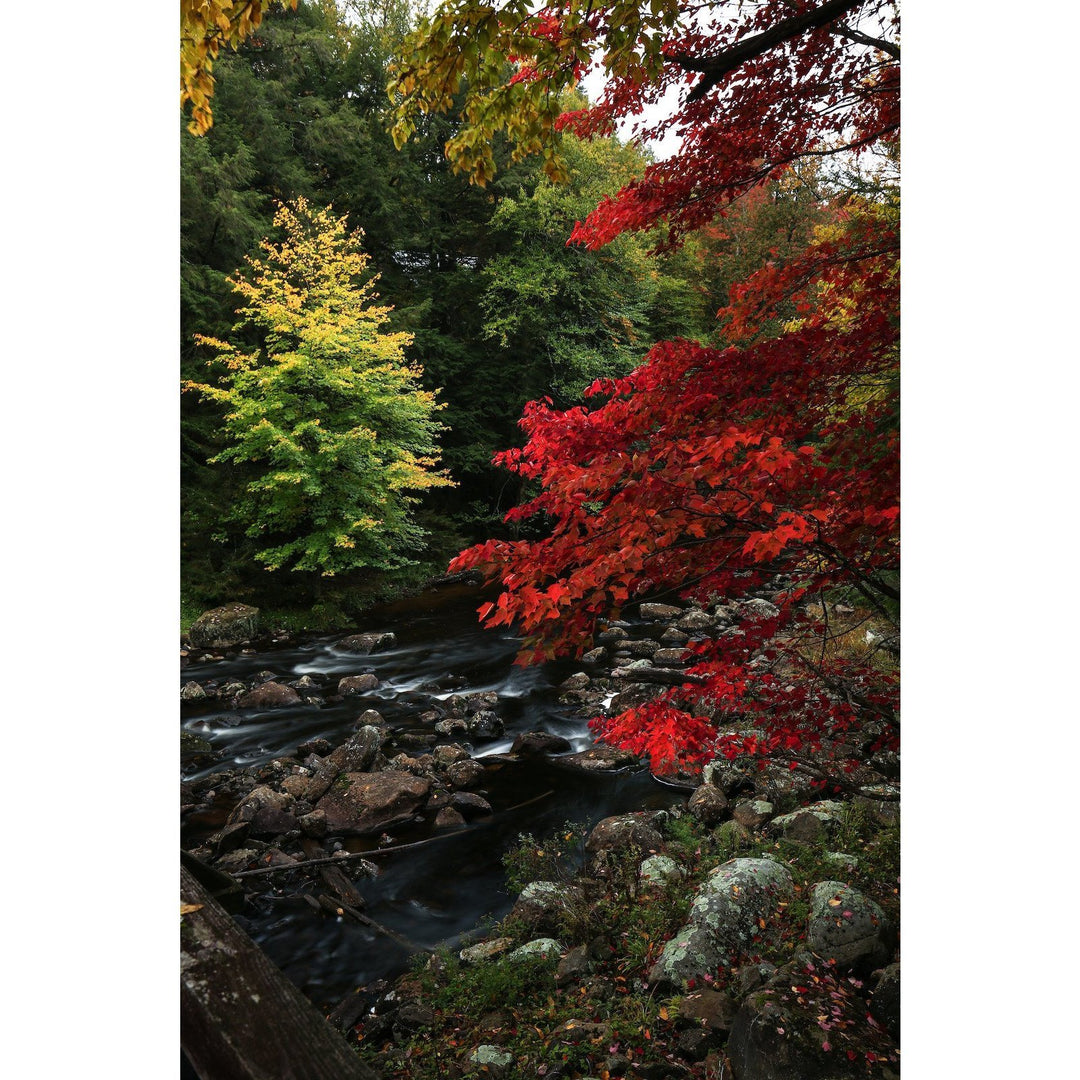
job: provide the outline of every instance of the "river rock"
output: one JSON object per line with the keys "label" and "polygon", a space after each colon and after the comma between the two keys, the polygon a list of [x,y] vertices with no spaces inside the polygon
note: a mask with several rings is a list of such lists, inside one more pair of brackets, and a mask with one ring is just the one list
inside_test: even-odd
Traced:
{"label": "river rock", "polygon": [[501,737],[505,730],[502,719],[495,713],[487,708],[475,713],[469,720],[467,724],[467,729],[470,736],[475,739],[488,740]]}
{"label": "river rock", "polygon": [[361,773],[370,771],[381,748],[383,739],[383,731],[372,725],[366,725],[349,736],[347,740],[325,758],[324,768],[335,775],[340,772],[350,772]]}
{"label": "river rock", "polygon": [[240,823],[247,823],[251,836],[278,836],[296,827],[296,818],[292,811],[295,801],[292,795],[276,791],[266,785],[255,788],[236,806],[226,821],[227,827]]}
{"label": "river rock", "polygon": [[629,637],[628,632],[621,627],[612,626],[599,633],[596,637],[597,643],[606,644],[621,641]]}
{"label": "river rock", "polygon": [[775,605],[763,599],[751,599],[739,604],[739,617],[745,621],[760,622],[779,617],[780,609]]}
{"label": "river rock", "polygon": [[454,762],[448,766],[445,773],[447,781],[454,787],[459,789],[472,787],[478,784],[484,777],[484,767],[477,762],[470,759]]}
{"label": "river rock", "polygon": [[639,614],[642,619],[652,621],[659,621],[677,618],[683,614],[683,609],[670,604],[644,602],[640,605]]}
{"label": "river rock", "polygon": [[206,700],[209,696],[204,688],[198,682],[192,681],[188,681],[182,688],[180,692],[180,697],[181,701],[189,702]]}
{"label": "river rock", "polygon": [[361,655],[368,655],[394,646],[397,642],[396,636],[391,632],[382,633],[363,633],[347,636],[336,644],[335,649]]}
{"label": "river rock", "polygon": [[712,628],[716,624],[713,616],[699,609],[692,609],[684,614],[676,623],[676,627],[681,630],[693,633]]}
{"label": "river rock", "polygon": [[276,681],[268,681],[242,694],[236,701],[236,708],[256,708],[261,709],[287,707],[301,703],[300,695],[291,687]]}
{"label": "river rock", "polygon": [[432,785],[432,779],[401,772],[346,773],[343,780],[336,781],[331,790],[319,800],[316,809],[325,813],[330,833],[361,835],[376,834],[409,821],[423,806]]}
{"label": "river rock", "polygon": [[834,959],[840,967],[868,971],[885,963],[891,958],[894,935],[882,909],[858,890],[839,881],[826,881],[814,885],[810,897],[811,910],[807,926],[807,945],[824,959]]}
{"label": "river rock", "polygon": [[604,646],[598,646],[583,654],[581,658],[582,662],[593,664],[602,662],[606,659],[607,651]]}
{"label": "river rock", "polygon": [[676,667],[685,666],[688,662],[686,650],[682,648],[658,648],[652,654],[653,663],[666,667]]}
{"label": "river rock", "polygon": [[432,754],[437,766],[443,768],[460,761],[469,760],[469,754],[462,746],[454,744],[448,744],[434,748]]}
{"label": "river rock", "polygon": [[499,704],[498,694],[493,691],[480,691],[453,697],[467,715],[479,712],[483,710],[494,710]]}
{"label": "river rock", "polygon": [[590,686],[591,680],[589,675],[584,672],[578,672],[571,675],[559,685],[559,690],[565,693],[579,691],[586,689]]}
{"label": "river rock", "polygon": [[358,675],[345,677],[340,680],[337,687],[338,693],[343,696],[350,696],[368,692],[378,687],[379,681],[375,675],[370,673],[366,673]]}
{"label": "river rock", "polygon": [[249,641],[257,636],[259,627],[259,608],[239,603],[229,603],[201,614],[192,625],[188,633],[188,640],[192,646],[204,648],[227,648]]}
{"label": "river rock", "polygon": [[437,831],[464,827],[466,823],[465,819],[458,810],[448,806],[439,810],[434,820],[434,829]]}
{"label": "river rock", "polygon": [[468,723],[462,715],[452,715],[436,723],[434,729],[437,734],[452,738],[467,736],[469,732]]}
{"label": "river rock", "polygon": [[641,764],[640,758],[631,752],[608,746],[597,746],[578,753],[558,757],[558,765],[590,772],[599,771],[613,771]]}
{"label": "river rock", "polygon": [[451,805],[466,818],[489,815],[493,813],[493,809],[488,801],[475,793],[464,791],[455,791],[450,796]]}
{"label": "river rock", "polygon": [[519,734],[515,739],[510,752],[516,754],[527,756],[542,754],[555,754],[564,753],[572,749],[572,744],[561,736],[541,731],[536,731]]}
{"label": "river rock", "polygon": [[688,923],[665,947],[649,973],[649,982],[684,985],[691,979],[698,981],[729,963],[732,956],[749,947],[760,929],[759,920],[768,920],[776,912],[778,903],[794,898],[794,887],[790,872],[782,865],[769,859],[737,858],[722,864],[703,883],[692,904]]}

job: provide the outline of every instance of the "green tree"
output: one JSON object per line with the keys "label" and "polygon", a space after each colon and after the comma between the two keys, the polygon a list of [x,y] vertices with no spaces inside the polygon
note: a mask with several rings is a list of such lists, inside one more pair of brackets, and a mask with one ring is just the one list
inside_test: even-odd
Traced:
{"label": "green tree", "polygon": [[200,338],[225,369],[217,384],[186,382],[184,387],[224,406],[223,433],[228,445],[212,461],[239,465],[250,473],[229,518],[265,545],[254,556],[268,569],[312,570],[324,576],[361,567],[391,571],[405,565],[424,537],[410,514],[418,492],[453,483],[437,468],[435,394],[420,389],[421,368],[404,357],[412,335],[384,330],[391,308],[378,305],[359,233],[347,234],[345,220],[327,210],[313,211],[302,197],[291,206],[280,205],[273,223],[286,234],[280,245],[265,239],[261,245],[265,258],[248,258],[249,275],[229,280],[244,300],[236,332],[255,331],[260,343],[252,352],[216,338]]}

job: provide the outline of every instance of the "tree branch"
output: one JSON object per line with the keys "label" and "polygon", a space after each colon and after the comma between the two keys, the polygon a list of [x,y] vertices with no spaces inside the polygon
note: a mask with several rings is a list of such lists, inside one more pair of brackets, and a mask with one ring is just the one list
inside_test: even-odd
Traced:
{"label": "tree branch", "polygon": [[759,56],[776,46],[809,30],[818,29],[862,4],[864,0],[828,0],[819,7],[782,21],[766,31],[743,40],[716,56],[702,59],[682,54],[674,54],[671,58],[686,70],[701,72],[704,77],[687,96],[687,104],[699,100],[728,74],[746,62]]}

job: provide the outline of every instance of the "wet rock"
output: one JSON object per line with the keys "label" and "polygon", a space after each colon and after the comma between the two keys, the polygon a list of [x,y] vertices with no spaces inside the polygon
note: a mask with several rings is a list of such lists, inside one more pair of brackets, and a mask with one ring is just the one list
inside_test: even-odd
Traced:
{"label": "wet rock", "polygon": [[271,680],[259,685],[243,694],[236,700],[236,706],[241,709],[250,708],[265,709],[292,706],[301,703],[300,695],[291,687],[279,682]]}
{"label": "wet rock", "polygon": [[368,692],[378,687],[379,681],[375,675],[370,673],[351,676],[347,676],[338,681],[337,692],[343,696],[351,696]]}
{"label": "wet rock", "polygon": [[578,672],[565,679],[559,686],[559,690],[564,693],[584,690],[590,686],[591,680],[589,674],[582,672]]}
{"label": "wet rock", "polygon": [[325,837],[328,831],[327,819],[325,811],[316,809],[298,819],[298,824],[303,835],[317,839]]}
{"label": "wet rock", "polygon": [[679,618],[683,613],[683,609],[669,604],[645,602],[640,605],[639,612],[641,618],[645,620],[658,621]]}
{"label": "wet rock", "polygon": [[460,789],[473,787],[480,783],[484,776],[484,767],[473,760],[463,760],[452,763],[448,766],[445,773],[447,781],[454,787]]}
{"label": "wet rock", "polygon": [[807,946],[824,959],[834,959],[840,967],[868,971],[891,959],[894,939],[892,929],[881,908],[856,889],[836,880],[815,884],[810,895],[811,910],[807,926]]}
{"label": "wet rock", "polygon": [[310,785],[311,776],[302,774],[297,774],[286,777],[282,780],[280,786],[282,791],[286,793],[295,799],[305,799]]}
{"label": "wet rock", "polygon": [[321,737],[317,737],[306,741],[298,745],[298,756],[302,759],[310,754],[314,754],[322,756],[329,754],[333,748],[331,743],[326,739]]}
{"label": "wet rock", "polygon": [[435,731],[440,735],[451,738],[464,737],[468,736],[469,731],[467,722],[463,716],[457,715],[453,715],[441,720],[435,724]]}
{"label": "wet rock", "polygon": [[648,685],[641,683],[627,686],[621,690],[612,700],[609,709],[609,714],[616,714],[624,711],[629,708],[640,706],[656,698],[664,689],[658,685]]}
{"label": "wet rock", "polygon": [[325,769],[335,775],[340,772],[354,772],[359,773],[371,771],[383,743],[383,731],[372,725],[365,725],[350,735],[348,739],[325,759]]}
{"label": "wet rock", "polygon": [[691,815],[703,825],[710,828],[724,819],[729,814],[729,803],[723,792],[717,787],[711,784],[703,784],[695,790],[688,802],[688,809]]}
{"label": "wet rock", "polygon": [[365,726],[370,726],[382,728],[386,727],[386,722],[380,713],[374,709],[366,709],[354,722],[354,726],[358,729]]}
{"label": "wet rock", "polygon": [[260,855],[260,850],[252,847],[246,847],[228,853],[215,862],[215,867],[226,873],[235,874],[255,867]]}
{"label": "wet rock", "polygon": [[246,692],[247,688],[245,684],[237,680],[229,680],[216,689],[216,696],[219,700],[226,701],[230,701],[234,700],[241,695]]}
{"label": "wet rock", "polygon": [[436,747],[432,752],[436,765],[443,768],[460,761],[469,760],[469,754],[462,746],[452,744]]}
{"label": "wet rock", "polygon": [[586,869],[594,875],[603,876],[613,860],[630,855],[645,856],[662,852],[665,845],[662,837],[653,824],[655,815],[647,812],[611,816],[602,820],[592,829],[585,843]]}
{"label": "wet rock", "polygon": [[459,952],[459,957],[464,964],[475,964],[491,959],[508,951],[513,945],[513,939],[509,937],[497,937],[463,949]]}
{"label": "wet rock", "polygon": [[373,835],[411,820],[424,804],[432,785],[432,779],[399,772],[346,773],[343,779],[335,782],[331,790],[319,800],[316,809],[325,812],[328,830],[333,834]]}
{"label": "wet rock", "polygon": [[613,771],[642,764],[640,758],[631,752],[611,747],[591,747],[578,753],[558,757],[558,765],[590,772],[601,771]]}
{"label": "wet rock", "polygon": [[516,737],[511,748],[511,753],[526,756],[541,754],[555,754],[564,753],[572,749],[572,744],[563,737],[545,732],[539,731],[522,733]]}
{"label": "wet rock", "polygon": [[779,617],[780,609],[775,605],[763,599],[751,599],[739,604],[739,616],[743,621],[759,622]]}
{"label": "wet rock", "polygon": [[599,646],[583,654],[581,658],[582,662],[593,664],[602,662],[606,659],[607,651],[603,646]]}
{"label": "wet rock", "polygon": [[712,628],[716,624],[713,616],[699,609],[692,609],[680,617],[675,625],[678,629],[692,633],[698,632]]}
{"label": "wet rock", "polygon": [[254,788],[233,810],[226,822],[227,826],[246,823],[252,836],[278,836],[296,827],[296,820],[292,810],[295,801],[293,797],[286,793],[278,792],[264,785]]}
{"label": "wet rock", "polygon": [[401,732],[394,737],[396,743],[401,747],[407,749],[418,749],[430,747],[437,741],[437,736],[432,734]]}
{"label": "wet rock", "polygon": [[367,655],[393,647],[397,642],[396,636],[390,632],[383,633],[364,633],[348,636],[337,643],[335,649],[341,651],[362,655]]}
{"label": "wet rock", "polygon": [[491,710],[485,709],[477,712],[470,718],[467,724],[468,733],[473,739],[486,740],[498,738],[504,734],[505,728],[502,719]]}
{"label": "wet rock", "polygon": [[498,694],[493,691],[480,691],[461,696],[458,700],[462,709],[467,715],[484,710],[494,710],[499,704]]}
{"label": "wet rock", "polygon": [[180,692],[180,697],[181,701],[189,702],[206,700],[209,696],[204,688],[198,682],[192,681],[188,681],[182,688]]}
{"label": "wet rock", "polygon": [[440,809],[436,815],[434,822],[434,829],[437,831],[464,827],[466,823],[465,819],[457,809],[448,806]]}
{"label": "wet rock", "polygon": [[748,947],[760,930],[759,920],[769,921],[781,901],[790,901],[795,895],[791,876],[787,868],[769,859],[738,858],[722,864],[703,883],[692,904],[689,920],[684,928],[666,944],[660,956],[649,972],[649,982],[683,985],[692,979],[699,981],[719,968],[728,964],[732,955]]}
{"label": "wet rock", "polygon": [[672,645],[684,644],[690,640],[690,634],[672,627],[664,631],[660,638],[660,642]]}
{"label": "wet rock", "polygon": [[464,791],[455,791],[450,797],[451,805],[467,819],[493,814],[493,809],[488,801],[475,793]]}
{"label": "wet rock", "polygon": [[188,633],[190,645],[197,648],[226,648],[246,642],[257,636],[259,627],[259,608],[239,603],[229,603],[203,613],[193,623]]}
{"label": "wet rock", "polygon": [[627,639],[629,635],[627,631],[620,627],[612,626],[597,635],[595,640],[599,643],[604,644],[621,641]]}
{"label": "wet rock", "polygon": [[688,663],[686,650],[682,648],[657,648],[652,654],[652,658],[655,664],[667,667],[677,666],[684,666]]}
{"label": "wet rock", "polygon": [[633,658],[647,658],[654,659],[654,655],[662,650],[659,642],[648,639],[642,639],[640,640],[630,641],[626,643],[626,650]]}

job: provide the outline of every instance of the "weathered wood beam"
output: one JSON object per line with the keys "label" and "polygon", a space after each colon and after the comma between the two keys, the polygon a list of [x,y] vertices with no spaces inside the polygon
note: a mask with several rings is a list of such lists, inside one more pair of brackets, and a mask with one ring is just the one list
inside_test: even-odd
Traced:
{"label": "weathered wood beam", "polygon": [[379,1075],[363,1064],[343,1039],[229,916],[198,881],[181,866],[181,1040],[183,1051],[202,1080],[380,1080]]}

